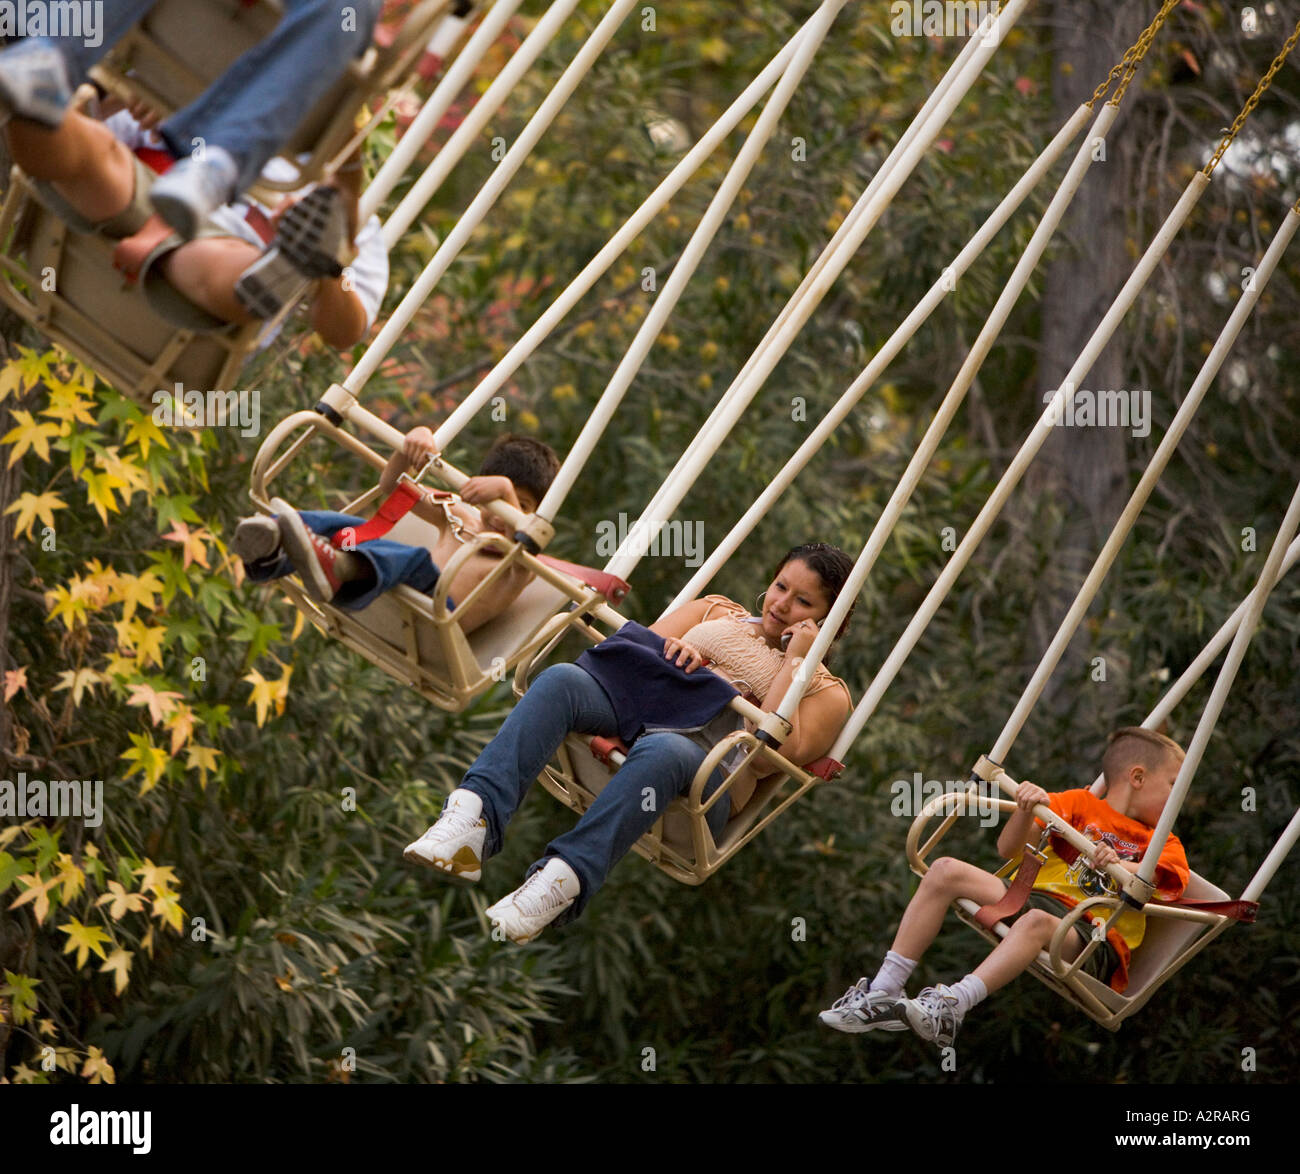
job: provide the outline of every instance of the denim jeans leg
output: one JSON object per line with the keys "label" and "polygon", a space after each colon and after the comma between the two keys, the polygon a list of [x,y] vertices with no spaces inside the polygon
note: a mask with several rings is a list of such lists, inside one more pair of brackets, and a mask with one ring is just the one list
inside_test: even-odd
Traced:
{"label": "denim jeans leg", "polygon": [[29,40],[56,48],[63,58],[68,71],[69,80],[73,88],[87,80],[89,69],[103,58],[118,41],[154,7],[156,0],[106,0],[102,5],[86,6],[95,8],[101,15],[101,24],[94,30],[96,45],[87,45],[87,27],[83,25],[81,36],[34,37]]}
{"label": "denim jeans leg", "polygon": [[[270,36],[246,52],[193,102],[167,119],[158,129],[177,158],[191,154],[196,140],[228,150],[241,169],[237,187],[241,191],[255,181],[264,166],[286,143],[303,119],[343,74],[350,62],[368,49],[383,0],[351,0],[347,5],[334,0],[286,0],[286,13]],[[343,19],[347,8],[355,12],[355,19]]]}
{"label": "denim jeans leg", "polygon": [[[610,870],[657,821],[673,799],[687,792],[708,750],[682,734],[664,732],[644,735],[634,743],[626,760],[574,828],[552,841],[530,872],[541,866],[549,856],[559,856],[575,870],[583,887],[577,902],[561,919],[566,922],[579,915],[592,895],[602,886]],[[720,835],[729,814],[730,796],[725,796],[709,810],[707,821],[715,837]],[[705,789],[706,798],[722,784],[723,774],[715,769]]]}
{"label": "denim jeans leg", "polygon": [[538,676],[506,719],[497,735],[486,747],[465,775],[461,785],[483,799],[483,814],[487,824],[485,856],[495,855],[501,848],[507,824],[540,773],[570,731],[609,735],[617,731],[617,717],[604,689],[584,670],[573,663],[551,666]]}

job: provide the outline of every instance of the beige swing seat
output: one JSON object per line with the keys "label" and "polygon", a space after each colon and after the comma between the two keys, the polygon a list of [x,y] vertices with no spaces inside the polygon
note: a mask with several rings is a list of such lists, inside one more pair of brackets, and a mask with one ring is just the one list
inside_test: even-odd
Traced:
{"label": "beige swing seat", "polygon": [[[109,92],[128,101],[142,100],[167,115],[193,101],[243,54],[270,34],[285,12],[280,0],[160,0],[91,71],[92,78]],[[462,5],[455,0],[422,0],[411,5],[397,32],[386,45],[374,44],[352,61],[338,82],[305,116],[280,153],[298,170],[295,177],[282,183],[260,180],[253,190],[286,191],[316,180],[354,137],[357,116],[370,101],[408,80],[440,23]],[[462,34],[468,22],[456,21],[456,27]]]}
{"label": "beige swing seat", "polygon": [[137,402],[148,403],[156,391],[173,389],[177,383],[202,390],[232,388],[243,363],[256,350],[262,323],[210,332],[180,328],[159,316],[138,288],[112,266],[115,242],[98,235],[75,231],[37,198],[30,180],[15,166],[0,211],[0,300],[27,322],[102,376],[109,384]]}
{"label": "beige swing seat", "polygon": [[[1233,917],[1177,904],[1146,903],[1141,910],[1146,918],[1143,942],[1131,954],[1128,986],[1122,994],[1077,968],[1081,958],[1069,964],[1060,957],[1062,946],[1072,927],[1088,938],[1095,932],[1084,916],[1087,911],[1105,917],[1121,905],[1119,897],[1088,897],[1065,913],[1048,949],[1041,952],[1028,971],[1104,1028],[1115,1032],[1122,1022],[1142,1008],[1163,984],[1232,923]],[[959,811],[944,811],[944,824],[922,845],[924,826],[947,806],[959,807],[965,795],[951,792],[928,801],[914,820],[907,841],[908,864],[915,875],[923,876],[928,869],[928,857],[957,819]],[[1010,931],[1008,923],[1000,920],[987,929],[975,919],[981,907],[972,900],[958,899],[952,906],[959,919],[994,945]],[[1180,902],[1232,902],[1228,894],[1193,871]],[[995,874],[1005,879],[1015,872],[1021,861],[1009,861]],[[1053,823],[1053,832],[1079,834],[1060,820]],[[1002,810],[1015,810],[1015,804],[1007,800],[993,800]]]}
{"label": "beige swing seat", "polygon": [[[715,744],[697,770],[688,793],[672,801],[656,824],[633,845],[633,850],[676,881],[691,885],[702,884],[798,799],[819,783],[835,779],[844,765],[827,756],[799,767],[743,728],[726,735]],[[546,791],[580,815],[588,809],[625,759],[629,749],[620,739],[570,733],[539,779]],[[772,768],[771,776],[760,779],[744,809],[728,822],[716,840],[707,822],[708,811],[730,788],[733,777],[729,773],[708,800],[703,799],[704,788],[715,769],[737,749],[762,757]],[[528,664],[521,666],[514,676],[515,695],[522,697],[538,664],[552,646],[548,641]],[[751,702],[738,698],[730,704],[742,716],[753,720],[763,713]],[[596,641],[602,637],[589,625],[583,627],[584,634]]]}

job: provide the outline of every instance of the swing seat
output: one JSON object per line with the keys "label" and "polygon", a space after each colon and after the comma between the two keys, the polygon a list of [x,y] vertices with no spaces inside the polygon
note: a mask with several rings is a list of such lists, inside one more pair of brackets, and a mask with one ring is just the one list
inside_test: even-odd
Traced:
{"label": "swing seat", "polygon": [[[1221,914],[1152,902],[1143,907],[1146,920],[1143,942],[1131,955],[1128,986],[1122,994],[1080,970],[1067,974],[1068,963],[1054,963],[1050,949],[1041,952],[1028,971],[1104,1028],[1115,1032],[1123,1021],[1140,1010],[1170,977],[1231,924],[1231,918]],[[958,795],[951,794],[937,797],[926,804],[914,820],[906,843],[911,872],[922,877],[928,868],[927,859],[958,816],[947,812],[941,828],[920,846],[924,826]],[[987,929],[975,919],[981,907],[972,900],[960,899],[952,905],[959,919],[995,946],[1009,930],[1008,923],[1000,920]],[[1064,923],[1075,924],[1084,935],[1090,934],[1091,924],[1081,914],[1088,908],[1105,917],[1116,907],[1116,898],[1095,898],[1082,902],[1063,917]],[[1191,871],[1182,901],[1229,901],[1228,893]],[[1004,876],[1015,870],[1018,860],[1005,864],[997,875]],[[1013,810],[1016,805],[1005,800],[995,801],[1005,810]]]}
{"label": "swing seat", "polygon": [[[279,0],[160,0],[90,73],[94,80],[109,92],[128,101],[141,100],[167,115],[191,103],[244,53],[269,36],[285,12]],[[354,137],[356,116],[369,102],[403,82],[419,64],[427,42],[439,43],[439,56],[446,58],[457,46],[469,22],[452,15],[456,0],[422,0],[405,6],[409,9],[396,32],[386,32],[384,45],[373,44],[351,63],[336,84],[306,115],[280,153],[297,169],[293,178],[280,182],[259,181],[253,191],[289,191],[320,178],[330,161]],[[457,34],[451,42],[436,35],[444,20],[453,23]]]}
{"label": "swing seat", "polygon": [[176,384],[204,390],[232,388],[243,363],[257,349],[260,323],[213,332],[188,330],[160,318],[138,288],[112,267],[115,242],[94,234],[78,233],[40,202],[26,176],[15,166],[0,212],[0,301],[62,348],[96,371],[107,383],[139,403],[148,404],[156,391],[173,389]]}

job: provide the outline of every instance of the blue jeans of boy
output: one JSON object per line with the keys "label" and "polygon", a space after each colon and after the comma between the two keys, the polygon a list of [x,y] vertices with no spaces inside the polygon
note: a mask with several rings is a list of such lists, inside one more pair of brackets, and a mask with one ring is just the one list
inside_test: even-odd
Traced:
{"label": "blue jeans of boy", "polygon": [[[349,63],[368,49],[383,0],[283,0],[284,16],[269,36],[243,54],[194,101],[171,116],[157,129],[177,159],[194,152],[197,140],[227,150],[240,168],[239,191],[253,183],[265,165],[297,129],[300,122],[345,71]],[[153,8],[156,0],[104,0],[101,43],[90,48],[83,37],[33,38],[56,47],[64,58],[73,87],[86,79],[90,67]]]}
{"label": "blue jeans of boy", "polygon": [[[559,664],[542,672],[515,706],[497,734],[467,772],[461,785],[481,797],[487,829],[485,859],[501,850],[506,825],[568,732],[615,735],[619,723],[607,694],[594,678],[575,664]],[[708,750],[681,733],[645,733],[634,742],[625,761],[574,827],[552,841],[528,872],[536,871],[551,856],[560,856],[580,878],[581,893],[573,907],[556,924],[578,916],[614,866],[661,816],[672,799],[686,792]],[[711,808],[706,819],[715,838],[721,834],[730,812],[729,794]],[[715,770],[705,787],[705,798],[723,783],[723,772]]]}
{"label": "blue jeans of boy", "polygon": [[[403,584],[423,593],[431,593],[438,582],[439,572],[426,549],[382,538],[359,543],[349,551],[369,563],[374,580],[344,583],[332,602],[337,606],[350,610],[359,610],[369,605],[382,593]],[[340,530],[365,524],[366,519],[333,511],[300,511],[300,516],[307,528],[326,537],[332,537]],[[245,565],[248,578],[255,582],[268,581],[294,573],[294,567],[287,555],[283,554]],[[447,600],[449,611],[454,607],[451,598]]]}

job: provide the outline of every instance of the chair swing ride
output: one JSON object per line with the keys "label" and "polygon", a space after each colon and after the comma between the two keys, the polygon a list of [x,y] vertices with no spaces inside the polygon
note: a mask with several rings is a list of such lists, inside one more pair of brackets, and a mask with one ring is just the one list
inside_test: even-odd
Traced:
{"label": "chair swing ride", "polygon": [[[973,85],[1030,0],[1009,0],[965,44],[603,570],[561,561],[546,555],[556,518],[847,1],[826,0],[434,432],[437,455],[376,508],[368,538],[382,535],[433,550],[437,529],[408,511],[423,494],[454,495],[468,477],[441,455],[631,243],[771,91],[681,255],[533,515],[497,502],[481,507],[508,523],[513,538],[492,531],[463,542],[430,597],[401,586],[358,613],[318,602],[293,577],[275,586],[320,629],[437,706],[461,712],[510,673],[521,697],[544,662],[570,633],[596,644],[627,621],[618,611],[641,555],[698,478]],[[739,696],[729,704],[747,723],[714,746],[681,797],[634,848],[673,879],[700,885],[816,784],[839,776],[848,752],[1080,385],[1207,189],[1219,164],[1300,35],[1299,24],[1203,169],[1188,184],[823,758],[791,762],[780,753],[806,689],[1117,118],[1127,89],[1177,0],[1168,0],[1090,98],[1076,110],[665,610],[665,615],[701,593],[1081,132],[1089,129],[864,546],[793,684],[774,713]],[[1259,572],[1255,587],[1143,724],[1157,727],[1227,647],[1228,652],[1138,875],[1112,867],[1113,892],[1081,902],[1066,918],[1032,972],[1102,1026],[1113,1029],[1234,920],[1252,920],[1265,887],[1300,836],[1299,810],[1237,900],[1194,873],[1183,902],[1151,901],[1155,866],[1273,588],[1300,556],[1300,486]],[[136,399],[172,382],[224,387],[257,346],[258,325],[217,335],[195,335],[155,319],[138,292],[124,289],[111,267],[111,247],[68,230],[42,207],[17,168],[0,211],[0,300]],[[385,202],[497,38],[521,0],[414,2],[386,46],[371,48],[325,107],[333,116],[313,112],[288,150],[305,160],[297,184],[326,172],[353,148],[417,76],[442,75],[407,132],[361,196],[366,218]],[[400,449],[403,435],[359,402],[366,385],[634,7],[634,0],[614,0],[344,381],[332,385],[312,410],[292,412],[268,432],[253,461],[250,494],[262,512],[271,513],[272,483],[322,439],[381,470],[386,463],[375,444]],[[973,768],[970,790],[933,799],[917,816],[907,838],[908,863],[918,875],[982,781],[1014,796],[1017,785],[1005,767],[1018,735],[1300,223],[1300,203],[1289,211],[1241,295],[998,739]],[[240,11],[240,35],[220,60],[181,58],[174,25],[195,0],[168,0],[104,64],[101,84],[173,109],[212,79],[279,16],[271,0],[226,0]],[[555,0],[383,223],[385,244],[405,233],[575,8],[578,0]],[[1099,920],[1083,956],[1067,964],[1060,957],[1072,925],[1090,912],[1108,920],[1139,907],[1152,918],[1121,996],[1079,970],[1084,957],[1105,939]],[[582,813],[621,764],[628,749],[615,739],[570,734],[540,781],[561,802]],[[511,568],[526,568],[530,584],[506,612],[465,634],[447,604],[456,573],[477,553],[494,550],[500,556],[476,594]],[[705,801],[703,789],[716,766],[738,751],[741,762],[763,764],[756,795],[716,840],[705,819],[733,776]],[[982,911],[971,902],[957,902],[957,915],[990,938],[1006,932],[1005,901]],[[1084,852],[1091,844],[1043,806],[1035,810],[1046,831]],[[377,486],[341,508],[354,514],[376,505]],[[40,291],[43,266],[57,264],[58,291]],[[379,98],[379,112],[355,131],[357,111]]]}

